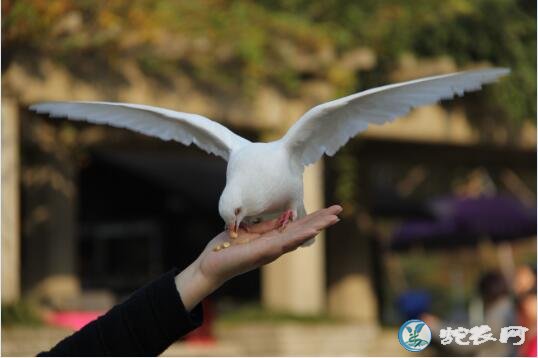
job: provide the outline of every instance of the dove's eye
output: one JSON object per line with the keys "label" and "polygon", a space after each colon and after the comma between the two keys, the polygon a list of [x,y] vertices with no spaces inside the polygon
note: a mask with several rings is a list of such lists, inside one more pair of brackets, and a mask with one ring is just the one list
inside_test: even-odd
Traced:
{"label": "dove's eye", "polygon": [[235,215],[239,215],[241,211],[241,208],[236,208],[235,211]]}

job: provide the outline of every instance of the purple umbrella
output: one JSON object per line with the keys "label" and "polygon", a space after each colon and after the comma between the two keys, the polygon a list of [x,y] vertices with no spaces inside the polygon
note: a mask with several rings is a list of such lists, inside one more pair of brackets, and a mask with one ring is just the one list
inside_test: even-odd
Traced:
{"label": "purple umbrella", "polygon": [[415,244],[420,244],[432,247],[436,246],[442,247],[466,244],[474,244],[479,238],[488,237],[495,241],[510,240],[536,235],[536,208],[527,207],[515,198],[507,196],[496,196],[492,197],[466,198],[444,198],[435,200],[429,204],[435,220],[412,220],[404,222],[395,232],[392,239],[392,249],[404,249]]}

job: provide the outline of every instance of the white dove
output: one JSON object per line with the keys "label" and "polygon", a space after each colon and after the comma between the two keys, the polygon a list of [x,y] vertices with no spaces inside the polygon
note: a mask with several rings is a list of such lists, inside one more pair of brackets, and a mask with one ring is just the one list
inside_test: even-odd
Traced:
{"label": "white dove", "polygon": [[39,113],[47,113],[52,117],[66,117],[70,119],[125,128],[164,140],[173,140],[186,145],[193,143],[205,151],[219,156],[228,161],[225,186],[219,201],[219,212],[226,224],[232,238],[236,238],[240,224],[248,224],[261,218],[280,216],[280,224],[284,227],[288,222],[306,214],[303,203],[303,172],[305,167],[317,161],[325,154],[332,156],[352,137],[366,130],[369,124],[379,125],[405,115],[413,108],[462,95],[466,92],[480,89],[482,84],[490,83],[511,71],[504,68],[489,68],[430,77],[374,88],[321,104],[310,109],[278,140],[266,143],[252,142],[234,133],[222,125],[200,115],[175,111],[146,105],[104,102],[45,102],[32,105],[30,109]]}

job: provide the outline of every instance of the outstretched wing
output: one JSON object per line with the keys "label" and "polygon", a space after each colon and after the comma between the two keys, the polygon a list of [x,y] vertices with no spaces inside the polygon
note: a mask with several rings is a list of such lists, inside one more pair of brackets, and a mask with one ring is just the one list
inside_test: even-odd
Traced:
{"label": "outstretched wing", "polygon": [[493,82],[500,77],[509,73],[510,69],[500,68],[473,70],[444,75],[431,77],[374,88],[316,106],[308,111],[292,126],[281,140],[294,156],[304,165],[309,165],[317,161],[325,153],[330,156],[334,155],[350,138],[367,129],[369,124],[384,124],[408,113],[412,108],[437,102],[442,99],[450,99],[456,95],[462,96],[465,92],[479,90],[481,85]]}
{"label": "outstretched wing", "polygon": [[29,109],[39,113],[45,113],[52,117],[66,117],[72,120],[85,121],[100,124],[107,124],[115,127],[126,128],[136,132],[166,140],[173,140],[188,146],[193,143],[205,151],[219,156],[227,160],[231,152],[250,142],[220,124],[200,115],[175,111],[156,107],[134,104],[106,102],[45,102],[32,105]]}

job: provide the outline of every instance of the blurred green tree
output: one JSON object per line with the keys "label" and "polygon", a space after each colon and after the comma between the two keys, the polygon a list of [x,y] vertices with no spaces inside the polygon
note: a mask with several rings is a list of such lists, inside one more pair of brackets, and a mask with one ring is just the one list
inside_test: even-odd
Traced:
{"label": "blurred green tree", "polygon": [[[135,58],[144,72],[165,79],[179,72],[187,74],[212,90],[233,93],[239,90],[245,95],[251,94],[262,84],[275,85],[288,95],[295,95],[303,80],[319,78],[333,84],[337,95],[389,81],[389,74],[395,70],[402,55],[410,53],[419,58],[451,57],[458,66],[483,62],[513,68],[512,75],[500,85],[490,87],[483,93],[472,97],[473,105],[480,108],[478,119],[495,119],[516,127],[526,120],[534,120],[536,113],[536,2],[531,0],[448,0],[442,1],[420,0],[365,0],[358,2],[342,0],[309,1],[305,0],[263,0],[258,2],[222,0],[181,1],[151,0],[118,0],[97,2],[86,0],[7,0],[2,3],[3,70],[19,55],[46,56],[89,76],[96,66],[83,65],[89,61],[113,69],[116,63],[127,56]],[[346,51],[365,46],[374,50],[378,59],[375,68],[350,75],[339,70],[335,58]]]}

